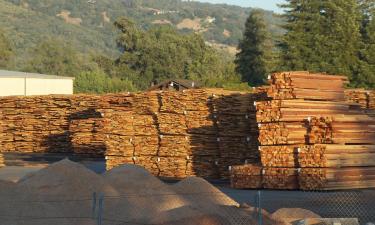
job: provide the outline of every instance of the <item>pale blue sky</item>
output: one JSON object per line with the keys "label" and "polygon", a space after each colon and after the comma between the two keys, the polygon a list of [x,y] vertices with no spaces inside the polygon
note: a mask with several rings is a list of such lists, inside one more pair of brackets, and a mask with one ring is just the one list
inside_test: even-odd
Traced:
{"label": "pale blue sky", "polygon": [[285,2],[282,0],[197,0],[202,2],[219,3],[224,3],[233,5],[237,5],[245,7],[256,7],[269,10],[272,10],[276,12],[282,12],[282,10],[276,6],[279,4]]}

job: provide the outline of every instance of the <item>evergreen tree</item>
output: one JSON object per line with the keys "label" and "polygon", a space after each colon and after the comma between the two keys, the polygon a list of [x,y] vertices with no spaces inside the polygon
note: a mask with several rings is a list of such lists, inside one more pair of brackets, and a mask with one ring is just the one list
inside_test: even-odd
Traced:
{"label": "evergreen tree", "polygon": [[361,53],[361,64],[360,71],[358,75],[354,81],[355,86],[371,88],[375,88],[375,8],[374,7],[368,8],[367,13],[364,14],[364,19],[362,32],[363,46]]}
{"label": "evergreen tree", "polygon": [[235,62],[236,64],[236,70],[241,76],[243,82],[248,82],[248,84],[256,86],[264,83],[266,75],[272,70],[270,62],[272,62],[271,58],[273,47],[272,47],[268,32],[267,32],[265,23],[263,19],[263,13],[258,10],[252,10],[247,20],[245,26],[245,30],[243,39],[239,42],[238,48],[240,51],[236,56]]}
{"label": "evergreen tree", "polygon": [[2,31],[0,29],[0,68],[6,68],[9,64],[10,61],[14,54],[12,49],[11,44]]}
{"label": "evergreen tree", "polygon": [[281,5],[286,11],[285,17],[287,22],[284,27],[287,31],[280,44],[282,57],[281,61],[283,70],[306,70],[318,72],[327,72],[333,74],[343,74],[354,80],[359,72],[359,68],[361,63],[359,57],[361,42],[360,28],[361,26],[361,15],[358,0],[312,0],[308,1],[296,0],[287,0],[287,4]]}

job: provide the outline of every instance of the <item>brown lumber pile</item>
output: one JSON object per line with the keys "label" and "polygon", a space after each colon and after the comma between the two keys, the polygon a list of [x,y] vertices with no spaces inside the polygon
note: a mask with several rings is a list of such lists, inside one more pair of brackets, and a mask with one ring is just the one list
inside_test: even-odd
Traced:
{"label": "brown lumber pile", "polygon": [[[258,122],[261,163],[262,169],[262,187],[274,189],[294,189],[298,188],[310,190],[316,187],[320,189],[345,189],[347,183],[349,187],[365,187],[366,181],[370,181],[367,187],[373,187],[375,183],[371,183],[371,177],[360,177],[355,173],[349,178],[361,185],[352,185],[348,182],[331,179],[329,174],[340,174],[353,168],[357,171],[365,170],[366,167],[374,166],[375,120],[359,109],[359,104],[368,104],[367,96],[369,92],[357,91],[344,91],[344,85],[347,81],[346,77],[321,74],[311,74],[307,72],[287,72],[285,73],[277,73],[270,76],[270,87],[266,94],[273,99],[255,103],[257,111],[256,118]],[[251,186],[237,179],[235,186],[239,188],[245,188]],[[237,172],[236,177],[240,177],[241,173]],[[348,100],[344,103],[345,95]],[[247,164],[242,167],[249,167]],[[303,171],[299,175],[298,171]]]}
{"label": "brown lumber pile", "polygon": [[375,144],[375,120],[372,118],[365,115],[351,116],[347,115],[343,116],[314,118],[310,119],[310,131],[308,135],[310,144],[371,144]]}
{"label": "brown lumber pile", "polygon": [[298,180],[298,171],[293,168],[268,168],[257,165],[246,164],[248,165],[235,166],[231,167],[231,186],[234,188],[245,189],[243,188],[252,189],[266,188],[275,189],[282,189],[289,190],[298,189],[299,185]]}
{"label": "brown lumber pile", "polygon": [[314,168],[335,168],[348,167],[375,166],[375,145],[355,145],[318,144],[314,145],[310,145],[304,146],[298,149],[298,163],[300,167],[305,168],[311,167]]}
{"label": "brown lumber pile", "polygon": [[348,189],[367,188],[375,186],[375,167],[348,167],[346,168],[302,168],[299,175],[299,182],[301,187],[305,190],[327,190]]}
{"label": "brown lumber pile", "polygon": [[69,126],[70,141],[72,146],[73,152],[77,154],[81,154],[100,155],[104,156],[106,149],[104,141],[104,136],[102,130],[104,126],[104,122],[102,118],[91,118],[87,119],[83,119],[71,120]]}
{"label": "brown lumber pile", "polygon": [[369,108],[369,91],[368,91],[364,89],[347,89],[345,90],[346,102],[352,103],[356,103],[360,104],[362,108],[367,109]]}
{"label": "brown lumber pile", "polygon": [[344,84],[348,82],[347,77],[343,76],[337,76],[322,74],[315,74],[303,71],[301,72],[289,72],[275,73],[270,75],[269,79],[270,87],[267,93],[269,98],[278,99],[295,99],[316,100],[320,100],[345,101]]}
{"label": "brown lumber pile", "polygon": [[246,165],[236,166],[232,166],[231,169],[231,184],[232,188],[245,189],[243,188],[252,189],[256,189],[261,188],[263,187],[262,178],[262,174],[263,170],[262,166],[248,164]]}

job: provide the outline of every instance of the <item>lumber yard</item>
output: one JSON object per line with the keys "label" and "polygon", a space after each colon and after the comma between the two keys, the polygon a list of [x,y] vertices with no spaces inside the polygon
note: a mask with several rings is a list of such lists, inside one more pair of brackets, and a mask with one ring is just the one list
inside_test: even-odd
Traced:
{"label": "lumber yard", "polygon": [[0,97],[0,160],[0,165],[7,165],[1,153],[67,153],[105,158],[107,170],[125,163],[141,165],[156,176],[182,179],[186,177],[193,176],[216,179],[230,179],[234,188],[298,189],[311,190],[345,189],[375,187],[375,121],[373,112],[375,98],[374,91],[367,91],[359,89],[343,89],[348,80],[342,76],[336,76],[303,72],[283,72],[270,75],[269,86],[255,88],[252,93],[229,91],[218,89],[193,89],[180,92],[172,91],[160,91],[100,95],[58,95],[19,97]]}

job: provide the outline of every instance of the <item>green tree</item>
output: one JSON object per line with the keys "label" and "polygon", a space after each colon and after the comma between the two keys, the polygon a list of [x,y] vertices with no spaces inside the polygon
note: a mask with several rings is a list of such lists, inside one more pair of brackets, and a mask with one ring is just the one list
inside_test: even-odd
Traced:
{"label": "green tree", "polygon": [[327,72],[333,74],[340,74],[347,75],[352,81],[356,79],[356,74],[358,74],[360,62],[359,57],[359,52],[361,44],[360,28],[361,16],[358,0],[339,0],[335,1],[327,0],[313,0],[309,1],[295,0],[287,0],[287,3],[282,6],[286,11],[285,18],[287,22],[284,27],[287,31],[283,38],[280,45],[281,49],[281,56],[282,69],[287,70],[308,70],[318,72]]}
{"label": "green tree", "polygon": [[235,59],[237,73],[241,74],[243,82],[247,82],[251,85],[257,86],[263,84],[265,80],[266,74],[272,70],[271,65],[272,60],[272,56],[273,46],[272,48],[270,37],[266,29],[265,23],[263,19],[263,13],[259,10],[252,10],[247,20],[245,26],[245,30],[243,39],[239,42],[238,48],[240,51],[236,56],[236,61]]}
{"label": "green tree", "polygon": [[11,44],[7,38],[2,30],[0,30],[0,68],[6,68],[9,64],[11,60],[14,55],[13,50]]}
{"label": "green tree", "polygon": [[133,81],[137,88],[142,89],[147,89],[152,82],[160,82],[165,80],[174,78],[185,79],[191,79],[202,82],[205,86],[221,86],[225,80],[238,80],[238,76],[234,71],[234,67],[231,67],[229,63],[214,50],[206,45],[203,39],[200,35],[194,34],[183,35],[178,33],[175,29],[170,26],[154,26],[147,30],[144,30],[138,27],[131,21],[123,17],[115,24],[121,32],[118,42],[119,47],[123,50],[123,53],[116,61],[115,77],[127,78]]}
{"label": "green tree", "polygon": [[101,71],[99,70],[97,71],[92,71],[82,72],[77,75],[74,82],[74,87],[75,93],[94,93],[98,94],[107,93],[114,93],[128,91],[134,91],[136,90],[133,85],[131,81],[124,79],[124,80],[117,78],[111,78]]}
{"label": "green tree", "polygon": [[364,14],[363,31],[362,30],[363,47],[361,53],[361,62],[360,71],[358,75],[354,81],[355,86],[371,88],[375,88],[375,11],[374,7],[368,8],[367,13]]}
{"label": "green tree", "polygon": [[28,54],[28,59],[25,66],[24,70],[27,71],[47,74],[51,74],[65,76],[73,76],[77,75],[81,71],[87,70],[91,67],[95,67],[95,65],[91,65],[82,58],[73,48],[73,47],[62,41],[55,39],[51,39],[43,42],[31,49]]}

